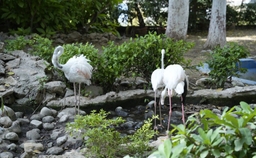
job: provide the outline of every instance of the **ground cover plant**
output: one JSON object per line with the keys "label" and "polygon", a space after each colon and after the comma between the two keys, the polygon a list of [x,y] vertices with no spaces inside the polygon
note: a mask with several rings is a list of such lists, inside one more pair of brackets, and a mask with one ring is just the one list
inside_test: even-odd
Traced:
{"label": "ground cover plant", "polygon": [[112,119],[107,119],[108,113],[103,110],[98,111],[97,113],[94,109],[90,114],[83,116],[77,116],[73,122],[67,124],[67,130],[70,134],[74,136],[78,134],[85,140],[85,144],[88,150],[85,156],[90,157],[90,156],[103,157],[119,157],[123,155],[130,154],[143,156],[144,152],[151,149],[148,143],[149,141],[156,133],[152,128],[152,119],[145,120],[144,125],[140,128],[132,135],[123,136],[114,128],[119,126],[120,124],[124,122],[123,118],[119,117]]}

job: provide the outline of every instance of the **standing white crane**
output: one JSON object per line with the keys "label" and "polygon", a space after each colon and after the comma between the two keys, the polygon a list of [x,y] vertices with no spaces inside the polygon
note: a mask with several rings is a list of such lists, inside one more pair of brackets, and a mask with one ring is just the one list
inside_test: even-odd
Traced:
{"label": "standing white crane", "polygon": [[161,97],[161,103],[163,106],[164,102],[168,90],[169,101],[170,107],[169,114],[167,131],[169,131],[170,121],[172,110],[172,105],[171,98],[174,93],[175,92],[180,95],[181,95],[182,115],[182,120],[184,124],[185,122],[184,109],[185,99],[187,94],[188,84],[189,84],[188,81],[185,71],[181,66],[177,64],[172,64],[174,65],[169,65],[164,71],[163,77],[163,81],[165,85],[165,88],[163,92],[162,90]]}
{"label": "standing white crane", "polygon": [[[154,113],[156,117],[156,97],[157,91],[159,88],[164,87],[163,79],[164,69],[164,57],[165,51],[163,48],[161,51],[161,69],[157,68],[159,69],[154,70],[151,76],[151,81],[152,87],[155,93],[154,96]],[[160,120],[160,125],[162,125],[161,116],[161,105],[159,104]],[[156,129],[156,118],[154,121],[155,127]]]}
{"label": "standing white crane", "polygon": [[[74,56],[67,61],[66,64],[60,64],[59,62],[59,58],[64,51],[64,48],[61,46],[59,46],[55,48],[52,58],[52,62],[54,66],[55,67],[63,71],[65,75],[66,78],[71,82],[73,82],[74,91],[75,99],[75,110],[76,112],[76,107],[78,104],[78,113],[79,115],[80,99],[80,93],[81,83],[84,83],[90,86],[91,82],[90,80],[92,75],[92,71],[93,67],[87,62],[91,62],[83,55],[78,56]],[[80,84],[79,85],[78,94],[78,102],[77,100],[76,87],[76,83]]]}

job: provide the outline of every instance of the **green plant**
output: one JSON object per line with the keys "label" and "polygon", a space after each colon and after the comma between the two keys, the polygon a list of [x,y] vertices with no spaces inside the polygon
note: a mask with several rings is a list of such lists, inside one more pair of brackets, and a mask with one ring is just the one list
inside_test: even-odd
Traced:
{"label": "green plant", "polygon": [[87,147],[89,151],[86,156],[93,155],[97,157],[112,157],[121,156],[127,154],[127,153],[132,154],[140,153],[150,148],[146,143],[151,139],[154,134],[154,130],[151,130],[152,120],[149,120],[145,122],[141,129],[137,130],[135,134],[131,136],[123,136],[117,131],[113,128],[124,122],[124,120],[120,117],[113,119],[107,119],[108,112],[107,114],[104,110],[100,110],[97,114],[94,109],[91,114],[84,116],[77,116],[74,122],[67,124],[67,129],[72,135],[76,135],[78,131],[83,138],[87,138],[85,142]]}
{"label": "green plant", "polygon": [[150,81],[150,77],[152,72],[157,68],[161,67],[160,63],[161,55],[161,48],[166,50],[164,61],[166,65],[177,63],[187,66],[190,62],[184,58],[183,54],[189,49],[193,47],[193,43],[189,43],[182,40],[178,41],[175,41],[169,38],[164,35],[156,35],[156,33],[150,33],[146,35],[138,37],[125,42],[120,45],[116,45],[114,42],[110,42],[107,46],[103,47],[103,51],[102,56],[104,61],[100,63],[100,69],[97,70],[97,78],[101,80],[102,83],[106,83],[104,84],[110,86],[105,88],[110,89],[114,89],[113,84],[117,78],[122,76],[129,77],[134,77],[139,76],[144,78],[148,81]]}
{"label": "green plant", "polygon": [[237,62],[239,65],[239,59],[247,57],[249,55],[249,51],[246,47],[239,45],[236,43],[231,42],[222,48],[220,47],[216,47],[211,54],[211,58],[210,59],[206,61],[211,69],[211,71],[208,75],[213,79],[212,81],[213,85],[223,88],[228,76],[238,76],[237,71],[245,72],[247,70],[237,67]]}
{"label": "green plant", "polygon": [[217,157],[229,158],[238,157],[255,157],[256,140],[255,136],[256,130],[256,109],[252,109],[248,104],[244,102],[240,102],[240,106],[235,106],[230,109],[226,108],[223,112],[221,116],[217,115],[210,110],[201,110],[200,113],[196,113],[188,118],[186,125],[173,125],[174,128],[171,132],[173,136],[162,145],[158,149],[156,152],[152,153],[152,155],[160,155],[159,158],[180,157],[198,157],[202,158]]}
{"label": "green plant", "polygon": [[27,38],[24,36],[20,36],[16,37],[16,39],[10,40],[6,40],[6,49],[9,51],[19,50],[23,50],[27,47],[32,44],[32,41]]}

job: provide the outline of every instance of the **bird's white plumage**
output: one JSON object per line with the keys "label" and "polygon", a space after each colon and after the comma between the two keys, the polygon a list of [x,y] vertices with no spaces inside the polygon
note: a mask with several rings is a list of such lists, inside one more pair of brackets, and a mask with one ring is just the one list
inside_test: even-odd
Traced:
{"label": "bird's white plumage", "polygon": [[167,95],[168,91],[168,89],[172,91],[172,94],[169,95],[173,96],[175,93],[175,92],[180,95],[184,92],[184,85],[185,85],[184,81],[186,78],[185,70],[181,66],[177,64],[173,64],[166,67],[166,69],[164,69],[163,78],[163,82],[165,86],[165,88],[162,92],[160,101],[163,106],[164,102],[164,101]]}
{"label": "bird's white plumage", "polygon": [[76,92],[75,83],[79,83],[78,98],[79,96],[78,102],[79,102],[78,106],[78,110],[79,112],[80,96],[80,84],[83,83],[90,85],[91,83],[90,79],[91,79],[93,67],[89,64],[90,60],[88,59],[83,55],[78,56],[74,56],[67,61],[66,64],[60,64],[59,62],[59,58],[64,51],[64,48],[61,46],[59,46],[55,48],[52,58],[52,62],[54,66],[55,67],[63,71],[65,75],[66,78],[71,82],[73,82],[74,86],[74,91],[76,103],[77,104]]}
{"label": "bird's white plumage", "polygon": [[[164,87],[163,79],[164,67],[164,57],[165,51],[163,48],[161,51],[161,69],[157,68],[159,69],[154,70],[151,76],[151,81],[152,87],[155,93],[155,97],[153,98],[155,98],[154,103],[155,111],[154,109],[155,116],[156,114],[156,96],[158,88],[163,87]],[[160,119],[161,117],[161,108],[159,104]],[[156,127],[156,119],[154,119],[155,125]],[[161,125],[163,124],[161,123],[160,123]]]}
{"label": "bird's white plumage", "polygon": [[91,80],[92,71],[93,67],[89,64],[90,60],[89,60],[83,55],[78,56],[74,56],[67,61],[66,64],[60,64],[58,60],[59,60],[59,58],[63,52],[64,51],[63,47],[59,46],[57,47],[56,47],[52,58],[52,62],[55,67],[63,71],[65,75],[65,76],[70,82],[81,83],[85,83],[88,85],[92,84],[91,83],[90,78]]}
{"label": "bird's white plumage", "polygon": [[151,82],[153,90],[156,91],[158,88],[163,87],[164,87],[163,79],[164,69],[164,57],[165,51],[163,48],[161,51],[161,69],[157,68],[159,69],[154,70],[151,76]]}
{"label": "bird's white plumage", "polygon": [[184,87],[184,86],[180,89],[178,89],[182,86],[179,86],[177,87],[178,84],[183,83],[183,85],[184,85],[184,81],[186,77],[185,71],[184,70],[181,66],[177,64],[172,64],[174,65],[170,65],[164,70],[163,81],[165,85],[168,89],[172,89],[176,91],[176,93],[181,94],[183,93],[183,90],[180,90],[185,88]]}

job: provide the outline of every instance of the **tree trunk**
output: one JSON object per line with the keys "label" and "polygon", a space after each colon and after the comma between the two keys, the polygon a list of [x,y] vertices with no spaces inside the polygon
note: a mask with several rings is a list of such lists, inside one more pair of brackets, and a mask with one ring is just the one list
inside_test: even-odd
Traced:
{"label": "tree trunk", "polygon": [[211,49],[219,45],[221,47],[223,47],[226,43],[226,0],[213,0],[212,4],[211,15],[210,25],[208,35],[207,40],[204,46],[204,48],[208,48]]}
{"label": "tree trunk", "polygon": [[169,0],[168,14],[167,25],[166,33],[167,37],[173,38],[178,40],[181,39],[185,39],[187,34],[188,25],[189,9],[189,0]]}
{"label": "tree trunk", "polygon": [[145,27],[145,24],[142,14],[138,5],[139,5],[136,1],[135,3],[134,6],[135,4],[135,9],[137,13],[139,24],[140,27]]}

